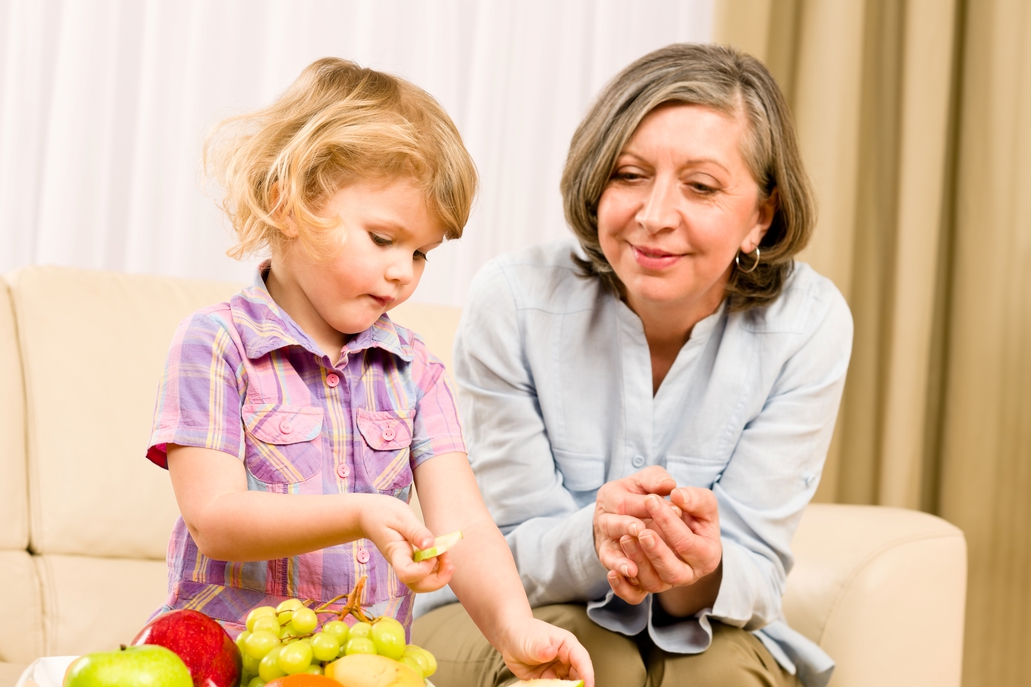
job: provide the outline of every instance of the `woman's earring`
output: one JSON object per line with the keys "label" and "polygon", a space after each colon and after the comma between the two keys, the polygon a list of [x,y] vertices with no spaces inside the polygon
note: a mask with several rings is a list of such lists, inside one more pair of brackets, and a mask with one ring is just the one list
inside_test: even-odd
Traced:
{"label": "woman's earring", "polygon": [[746,274],[753,272],[759,264],[760,258],[760,250],[757,245],[755,248],[755,255],[754,262],[750,269],[746,270],[741,268],[740,259],[741,253],[739,252],[735,257],[735,265],[741,273]]}

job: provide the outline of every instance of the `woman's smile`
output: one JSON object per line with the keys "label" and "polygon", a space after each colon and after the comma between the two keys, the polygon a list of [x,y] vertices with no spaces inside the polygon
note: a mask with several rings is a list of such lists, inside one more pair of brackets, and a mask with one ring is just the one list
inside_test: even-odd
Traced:
{"label": "woman's smile", "polygon": [[686,254],[668,252],[657,248],[652,248],[631,243],[629,244],[633,251],[636,259],[638,263],[642,268],[650,270],[662,270],[672,266],[681,258]]}

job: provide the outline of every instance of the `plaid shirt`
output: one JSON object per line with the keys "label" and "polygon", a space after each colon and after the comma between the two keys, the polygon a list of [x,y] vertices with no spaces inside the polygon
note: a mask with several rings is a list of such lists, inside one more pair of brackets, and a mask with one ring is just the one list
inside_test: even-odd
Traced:
{"label": "plaid shirt", "polygon": [[[286,494],[380,493],[409,501],[414,467],[435,455],[465,451],[454,396],[442,364],[413,332],[393,324],[386,315],[347,343],[336,366],[273,300],[259,272],[255,284],[223,303],[200,310],[181,322],[172,342],[158,396],[147,458],[166,468],[166,444],[201,447],[228,453],[244,462],[249,490]],[[359,577],[369,575],[362,601],[372,615],[391,615],[409,627],[414,596],[370,541],[360,540],[293,557],[248,563],[213,560],[199,552],[181,517],[176,521],[168,548],[169,596],[164,608],[193,608],[221,621],[234,634],[243,629],[243,619],[252,608],[293,597],[320,603],[350,591]]]}

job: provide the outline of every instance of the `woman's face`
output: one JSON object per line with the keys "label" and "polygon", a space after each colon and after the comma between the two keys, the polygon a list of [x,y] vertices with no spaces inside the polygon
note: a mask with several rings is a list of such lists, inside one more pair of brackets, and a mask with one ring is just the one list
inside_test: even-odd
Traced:
{"label": "woman's face", "polygon": [[719,308],[737,251],[753,252],[769,226],[775,210],[775,195],[760,205],[759,190],[740,151],[748,128],[742,118],[727,116],[707,106],[676,104],[657,107],[643,119],[619,156],[611,178],[601,196],[598,208],[598,231],[602,251],[625,287],[627,305],[642,317],[651,312],[669,313],[671,307],[696,322]]}

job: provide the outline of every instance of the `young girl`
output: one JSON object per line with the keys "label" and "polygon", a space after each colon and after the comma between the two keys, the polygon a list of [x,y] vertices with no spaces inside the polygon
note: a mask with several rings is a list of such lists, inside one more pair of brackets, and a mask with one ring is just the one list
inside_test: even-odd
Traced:
{"label": "young girl", "polygon": [[[484,506],[466,457],[453,393],[442,366],[415,333],[393,324],[385,312],[412,296],[432,248],[461,235],[475,191],[476,171],[453,123],[435,100],[409,82],[337,59],[315,61],[269,109],[231,119],[221,127],[212,159],[226,192],[225,205],[239,240],[231,255],[237,258],[268,248],[272,258],[261,265],[253,283],[227,302],[203,309],[184,320],[174,337],[159,393],[148,459],[169,470],[180,512],[169,547],[169,597],[165,607],[199,609],[239,633],[249,610],[293,597],[323,603],[351,591],[362,576],[369,577],[360,600],[368,615],[390,615],[410,627],[414,594],[449,584],[517,677],[579,677],[594,682],[589,656],[572,634],[534,619],[507,545]],[[413,561],[413,549],[432,546],[434,535],[461,529],[465,538],[454,550],[421,562]],[[427,525],[421,524],[407,504],[415,482]]]}

